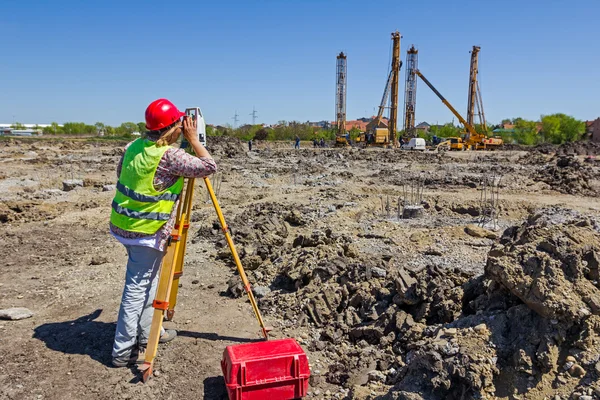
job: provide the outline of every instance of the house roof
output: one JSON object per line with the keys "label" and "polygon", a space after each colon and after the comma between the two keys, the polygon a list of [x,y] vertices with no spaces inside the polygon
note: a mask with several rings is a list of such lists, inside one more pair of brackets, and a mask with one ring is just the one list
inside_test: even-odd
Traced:
{"label": "house roof", "polygon": [[416,129],[421,128],[431,127],[431,125],[426,122],[422,122],[415,126]]}

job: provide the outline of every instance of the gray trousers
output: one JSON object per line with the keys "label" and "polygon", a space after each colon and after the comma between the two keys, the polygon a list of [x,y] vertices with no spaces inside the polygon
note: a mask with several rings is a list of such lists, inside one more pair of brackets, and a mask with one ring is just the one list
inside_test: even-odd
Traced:
{"label": "gray trousers", "polygon": [[129,357],[136,344],[147,344],[153,314],[152,304],[155,297],[158,281],[158,272],[165,253],[150,247],[125,245],[128,255],[125,284],[121,301],[112,353],[113,357]]}

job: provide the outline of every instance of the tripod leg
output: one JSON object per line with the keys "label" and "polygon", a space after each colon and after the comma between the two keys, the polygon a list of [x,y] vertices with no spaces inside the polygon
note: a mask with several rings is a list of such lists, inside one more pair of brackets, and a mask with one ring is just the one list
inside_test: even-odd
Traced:
{"label": "tripod leg", "polygon": [[[170,293],[172,288],[174,275],[176,268],[176,264],[179,259],[182,248],[182,241],[181,240],[185,224],[184,221],[189,221],[186,212],[190,206],[193,187],[193,178],[188,183],[183,204],[178,206],[176,226],[171,235],[169,245],[160,270],[158,286],[154,302],[153,303],[154,310],[148,342],[146,348],[146,353],[143,365],[139,368],[142,373],[142,381],[146,383],[152,374],[153,363],[157,353],[158,346],[163,320],[166,312],[169,308]],[[183,256],[181,260],[183,263]]]}
{"label": "tripod leg", "polygon": [[184,258],[186,250],[187,238],[190,223],[190,219],[192,208],[192,204],[195,178],[190,178],[187,183],[185,204],[183,209],[183,211],[187,218],[183,221],[183,228],[180,240],[181,246],[175,265],[173,280],[170,293],[169,304],[165,319],[169,321],[173,320],[179,286],[179,280],[183,273]]}
{"label": "tripod leg", "polygon": [[268,340],[268,332],[272,329],[267,327],[266,328],[259,309],[251,289],[251,287],[244,270],[232,239],[221,209],[213,189],[210,181],[208,177],[203,178],[212,201],[227,242],[237,267],[238,272],[242,280],[246,292],[248,296],[256,317],[262,330],[263,335],[266,340]]}
{"label": "tripod leg", "polygon": [[171,236],[173,241],[169,247],[162,264],[159,276],[159,281],[155,299],[153,303],[154,310],[148,342],[146,348],[146,352],[144,362],[140,369],[143,373],[143,381],[146,382],[152,374],[153,361],[156,356],[164,315],[168,307],[168,300],[170,295],[170,291],[173,279],[174,267],[174,263],[177,258],[180,247],[178,234],[175,233]]}

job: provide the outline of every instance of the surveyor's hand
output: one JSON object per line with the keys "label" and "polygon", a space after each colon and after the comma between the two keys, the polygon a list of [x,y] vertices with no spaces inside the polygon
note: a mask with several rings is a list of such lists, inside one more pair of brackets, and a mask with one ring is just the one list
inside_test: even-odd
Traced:
{"label": "surveyor's hand", "polygon": [[191,144],[198,142],[199,142],[197,130],[196,121],[192,118],[184,118],[183,125],[183,134],[186,140]]}

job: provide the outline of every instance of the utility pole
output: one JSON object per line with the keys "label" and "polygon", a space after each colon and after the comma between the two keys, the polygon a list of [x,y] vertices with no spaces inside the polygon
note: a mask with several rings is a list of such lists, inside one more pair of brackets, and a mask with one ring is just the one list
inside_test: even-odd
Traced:
{"label": "utility pole", "polygon": [[234,116],[232,118],[234,121],[234,128],[238,127],[237,126],[237,124],[239,120],[238,118],[239,116],[237,112],[237,111],[236,109]]}
{"label": "utility pole", "polygon": [[256,124],[257,112],[255,109],[254,105],[253,107],[253,111],[250,115],[252,116],[252,124],[254,125]]}

